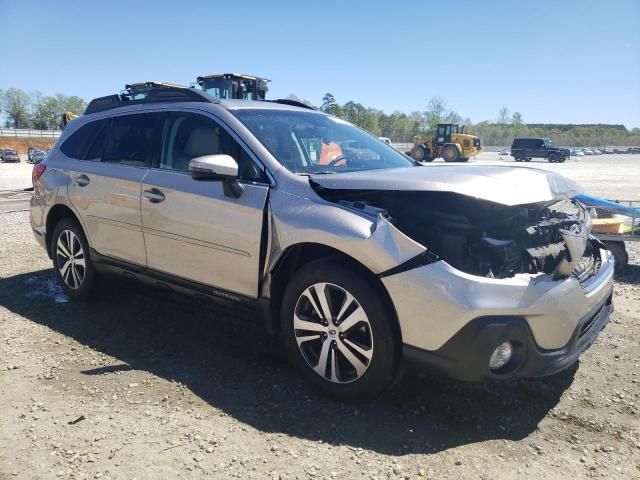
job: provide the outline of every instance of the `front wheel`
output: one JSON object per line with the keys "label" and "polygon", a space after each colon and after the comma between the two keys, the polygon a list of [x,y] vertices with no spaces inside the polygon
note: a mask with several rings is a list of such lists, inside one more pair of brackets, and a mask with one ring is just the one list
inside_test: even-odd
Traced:
{"label": "front wheel", "polygon": [[85,300],[93,293],[97,279],[97,275],[91,261],[88,242],[80,225],[74,219],[64,218],[56,225],[52,237],[51,251],[54,268],[58,281],[66,295],[75,300]]}
{"label": "front wheel", "polygon": [[317,261],[307,265],[298,271],[288,286],[283,299],[281,322],[284,345],[290,360],[301,372],[307,380],[326,394],[341,400],[367,400],[378,394],[392,382],[396,372],[397,347],[392,327],[389,309],[374,286],[364,273],[336,262]]}
{"label": "front wheel", "polygon": [[556,163],[558,160],[558,156],[555,154],[553,153],[548,156],[548,162],[551,163]]}
{"label": "front wheel", "polygon": [[445,161],[448,162],[457,162],[459,159],[459,154],[458,149],[451,145],[444,147],[442,155]]}

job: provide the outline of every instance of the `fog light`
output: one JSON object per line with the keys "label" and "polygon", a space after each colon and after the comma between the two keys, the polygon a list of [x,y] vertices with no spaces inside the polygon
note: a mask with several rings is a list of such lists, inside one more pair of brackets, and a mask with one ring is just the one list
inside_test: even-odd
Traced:
{"label": "fog light", "polygon": [[513,350],[512,344],[508,341],[501,344],[495,349],[490,358],[489,362],[489,366],[491,370],[497,370],[503,367],[508,363],[512,356]]}

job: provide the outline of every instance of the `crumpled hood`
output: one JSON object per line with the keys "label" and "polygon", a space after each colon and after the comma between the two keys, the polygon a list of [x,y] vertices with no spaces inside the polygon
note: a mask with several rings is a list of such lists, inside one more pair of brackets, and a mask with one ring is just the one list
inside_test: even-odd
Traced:
{"label": "crumpled hood", "polygon": [[573,197],[583,192],[582,187],[561,175],[555,173],[533,168],[485,165],[429,165],[431,166],[371,170],[359,172],[348,172],[336,174],[321,174],[311,175],[311,180],[322,187],[329,189],[348,190],[430,191],[450,192],[510,206],[554,201]]}

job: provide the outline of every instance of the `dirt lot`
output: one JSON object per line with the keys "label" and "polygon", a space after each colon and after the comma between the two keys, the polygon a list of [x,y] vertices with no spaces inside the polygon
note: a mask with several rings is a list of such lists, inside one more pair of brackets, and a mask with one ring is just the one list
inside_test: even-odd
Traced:
{"label": "dirt lot", "polygon": [[[70,303],[56,285],[48,258],[32,238],[26,212],[0,213],[0,478],[139,478],[326,478],[349,479],[422,478],[640,478],[640,247],[630,245],[631,265],[616,280],[615,313],[596,344],[583,355],[578,367],[548,379],[474,385],[408,374],[398,386],[367,405],[349,405],[332,402],[307,388],[284,360],[277,345],[249,315],[198,303],[126,282],[107,282],[102,296],[90,303]],[[636,191],[598,180],[607,162],[607,178],[618,178],[640,184],[640,158],[620,167],[604,157],[559,165],[535,164],[590,178],[594,186],[610,185],[603,196],[630,196]],[[29,185],[16,171],[22,165],[0,165],[0,183],[10,169],[16,169],[4,188],[18,189]]]}

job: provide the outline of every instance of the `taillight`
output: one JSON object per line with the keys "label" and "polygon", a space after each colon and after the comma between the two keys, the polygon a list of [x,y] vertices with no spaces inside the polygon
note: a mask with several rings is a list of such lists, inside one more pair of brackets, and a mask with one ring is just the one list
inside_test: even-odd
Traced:
{"label": "taillight", "polygon": [[39,163],[34,166],[32,173],[32,180],[34,187],[36,183],[38,183],[41,177],[44,173],[46,169],[46,165]]}

